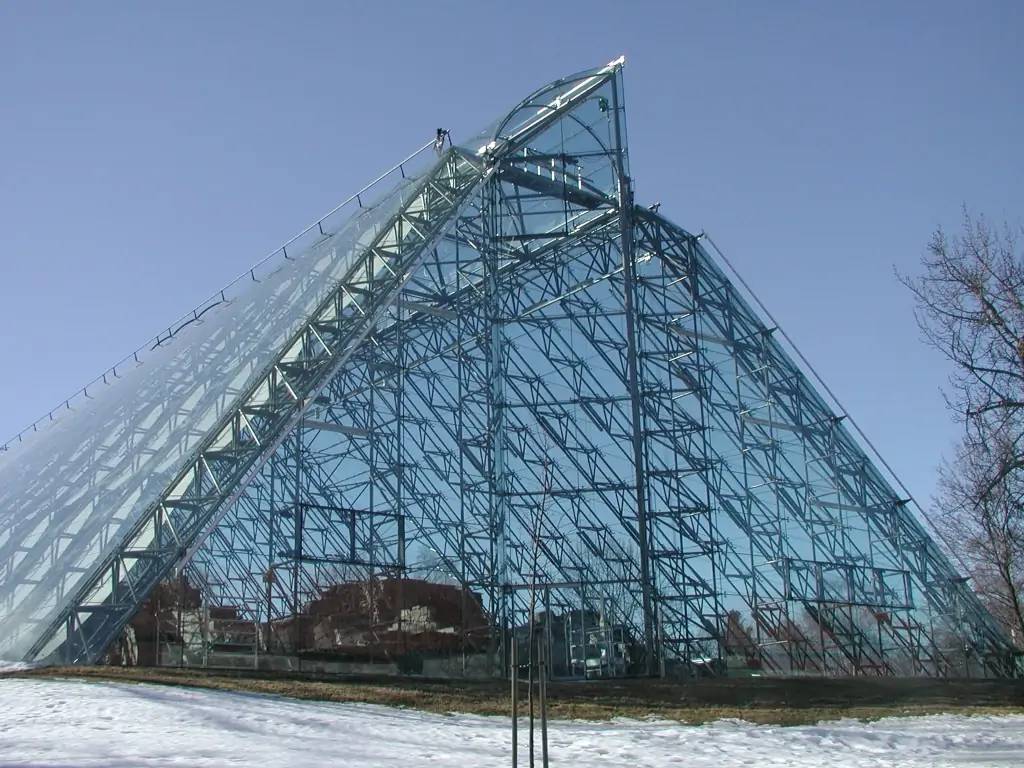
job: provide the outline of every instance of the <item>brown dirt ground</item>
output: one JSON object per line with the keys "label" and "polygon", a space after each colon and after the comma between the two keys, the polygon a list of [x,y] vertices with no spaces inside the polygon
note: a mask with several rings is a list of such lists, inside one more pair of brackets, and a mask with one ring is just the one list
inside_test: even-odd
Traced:
{"label": "brown dirt ground", "polygon": [[[842,718],[869,720],[890,716],[924,715],[953,712],[963,714],[1024,714],[1024,681],[889,679],[733,678],[682,682],[655,680],[630,680],[553,683],[549,685],[549,716],[555,719],[605,720],[615,717],[656,717],[694,724],[725,718],[737,718],[756,723],[798,725]],[[507,682],[379,678],[316,679],[311,676],[191,669],[96,667],[52,668],[16,672],[13,677],[81,679],[171,685],[275,695],[308,700],[369,703],[412,708],[439,713],[460,712],[490,715],[507,715],[511,709]],[[524,715],[526,694],[524,685],[520,695]]]}

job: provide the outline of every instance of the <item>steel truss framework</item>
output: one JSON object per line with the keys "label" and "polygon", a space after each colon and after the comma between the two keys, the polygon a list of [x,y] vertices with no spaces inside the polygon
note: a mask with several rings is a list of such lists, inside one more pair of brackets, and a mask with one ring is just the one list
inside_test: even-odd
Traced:
{"label": "steel truss framework", "polygon": [[705,241],[633,202],[627,160],[620,62],[553,83],[530,96],[479,141],[445,151],[353,262],[346,276],[212,430],[161,496],[82,582],[32,645],[27,657],[80,663],[98,660],[156,584],[184,566],[214,604],[231,605],[265,626],[302,615],[303,605],[337,581],[429,573],[467,586],[483,597],[497,660],[505,653],[509,629],[525,622],[524,585],[541,584],[547,609],[585,609],[625,628],[638,646],[636,672],[671,674],[725,668],[708,662],[742,654],[778,674],[1012,675],[1013,648],[901,498],[705,248]]}

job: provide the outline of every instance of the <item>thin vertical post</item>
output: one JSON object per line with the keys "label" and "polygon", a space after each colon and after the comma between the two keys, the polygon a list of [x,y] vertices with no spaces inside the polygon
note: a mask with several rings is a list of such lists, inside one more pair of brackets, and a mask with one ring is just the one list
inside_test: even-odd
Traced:
{"label": "thin vertical post", "polygon": [[[162,666],[161,661],[161,638],[162,634],[161,607],[161,590],[159,584],[155,592],[155,610],[154,621],[156,630],[155,633],[155,666]],[[141,655],[137,644],[136,659],[136,664],[140,664],[139,659]],[[159,541],[159,529],[156,535]],[[124,662],[124,657],[122,652],[122,665]]]}
{"label": "thin vertical post", "polygon": [[534,768],[535,744],[535,651],[536,639],[534,635],[534,627],[532,609],[528,627],[528,720],[529,724],[528,739],[529,767]]}
{"label": "thin vertical post", "polygon": [[270,475],[268,501],[268,547],[267,551],[268,563],[267,571],[265,575],[267,611],[267,622],[265,634],[265,645],[266,655],[270,654],[272,646],[273,618],[273,592],[276,573],[274,566],[275,556],[276,503],[277,463],[277,453],[270,457],[269,468]]}
{"label": "thin vertical post", "polygon": [[[548,672],[548,649],[546,643],[539,643],[539,691],[541,726],[541,738],[542,764],[543,768],[548,768],[548,746],[547,713],[546,684]],[[549,623],[546,617],[545,626]]]}
{"label": "thin vertical post", "polygon": [[501,588],[491,592],[499,596],[501,604],[496,613],[514,631],[514,621],[508,605],[507,583],[506,528],[508,524],[504,449],[505,437],[504,388],[504,330],[502,325],[498,247],[499,222],[497,196],[499,183],[496,176],[481,189],[481,218],[484,230],[481,242],[481,257],[483,265],[486,320],[488,325],[487,361],[488,397],[488,437],[490,453],[488,486],[489,516],[492,578]]}
{"label": "thin vertical post", "polygon": [[177,633],[179,640],[179,668],[184,667],[184,653],[185,647],[184,632],[183,609],[185,585],[186,581],[183,567],[179,572],[179,577],[177,601]]}
{"label": "thin vertical post", "polygon": [[[456,318],[456,334],[460,347],[458,351],[456,363],[457,383],[457,402],[461,405],[455,411],[455,428],[459,449],[457,453],[458,468],[459,522],[459,535],[458,539],[460,578],[460,641],[462,672],[463,676],[467,676],[467,598],[469,591],[467,572],[467,538],[466,507],[467,503],[465,463],[465,433],[464,416],[465,402],[464,385],[466,373],[465,366],[465,353],[461,347],[465,336],[465,314],[459,311]],[[455,261],[456,289],[459,293],[463,288],[461,238],[455,237]],[[494,674],[494,659],[488,659],[488,674]]]}
{"label": "thin vertical post", "polygon": [[544,658],[547,663],[550,663],[552,643],[551,628],[552,623],[551,619],[552,615],[551,609],[550,590],[550,585],[546,584],[544,588],[544,603],[545,619],[543,627],[543,633],[545,646],[544,653]]}
{"label": "thin vertical post", "polygon": [[201,599],[201,609],[200,613],[201,619],[201,630],[200,634],[202,650],[202,666],[205,670],[209,665],[209,654],[210,646],[212,641],[210,621],[210,614],[207,595],[203,592]]}
{"label": "thin vertical post", "polygon": [[[395,507],[398,517],[398,548],[397,557],[399,564],[397,592],[397,619],[400,642],[400,653],[406,654],[408,650],[406,630],[403,624],[403,616],[405,605],[405,589],[407,576],[405,514],[403,489],[405,480],[405,435],[404,426],[406,405],[405,400],[406,376],[407,369],[405,324],[403,320],[403,303],[398,301],[396,308],[398,378],[395,396],[395,410],[396,416],[395,437],[396,467],[397,477],[395,497]],[[404,288],[400,295],[405,296]],[[376,432],[376,424],[372,427]]]}
{"label": "thin vertical post", "polygon": [[518,671],[517,646],[514,635],[514,629],[513,627],[510,651],[511,708],[512,761],[513,768],[517,768],[518,764]]}
{"label": "thin vertical post", "polygon": [[302,666],[300,647],[302,640],[302,631],[301,614],[299,604],[299,585],[303,546],[303,529],[304,525],[301,501],[302,467],[302,427],[301,422],[295,429],[294,459],[295,465],[293,508],[293,555],[294,559],[292,576],[293,640],[293,652],[296,658],[296,662],[299,672]]}
{"label": "thin vertical post", "polygon": [[649,556],[649,543],[644,452],[643,420],[640,397],[635,288],[636,281],[633,224],[633,198],[630,180],[626,172],[620,110],[619,72],[611,79],[614,150],[614,159],[618,184],[619,222],[623,269],[625,323],[627,347],[627,379],[631,404],[632,438],[637,526],[646,664],[646,671],[649,676],[656,676],[658,668],[653,616],[653,600]]}

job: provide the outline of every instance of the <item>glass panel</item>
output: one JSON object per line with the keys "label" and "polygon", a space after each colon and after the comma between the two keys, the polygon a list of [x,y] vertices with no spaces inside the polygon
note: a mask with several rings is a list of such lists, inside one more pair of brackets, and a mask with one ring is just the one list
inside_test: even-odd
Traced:
{"label": "glass panel", "polygon": [[0,657],[22,657],[36,638],[27,626],[45,627],[61,608],[55,596],[72,594],[81,579],[117,547],[128,528],[153,504],[237,399],[256,382],[273,359],[342,278],[358,253],[373,239],[409,196],[415,177],[404,178],[396,172],[380,187],[392,189],[371,206],[360,197],[347,207],[348,221],[336,212],[305,234],[306,244],[296,241],[168,330],[152,348],[119,365],[38,428],[0,454]]}

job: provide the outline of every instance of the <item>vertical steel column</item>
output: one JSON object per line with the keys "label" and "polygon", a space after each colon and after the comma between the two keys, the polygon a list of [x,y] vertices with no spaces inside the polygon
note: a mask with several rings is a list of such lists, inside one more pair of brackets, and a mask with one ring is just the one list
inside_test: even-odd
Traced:
{"label": "vertical steel column", "polygon": [[303,544],[303,510],[301,498],[302,488],[302,472],[303,428],[301,422],[294,429],[295,470],[293,508],[293,544],[292,603],[293,616],[292,627],[293,646],[292,650],[297,660],[298,668],[301,672],[301,656],[299,652],[302,641],[302,626],[299,599]]}
{"label": "vertical steel column", "polygon": [[[710,372],[711,366],[706,357],[706,352],[700,341],[704,335],[703,309],[701,305],[701,282],[698,258],[697,237],[690,236],[686,239],[682,252],[685,259],[684,270],[689,282],[689,308],[692,318],[693,346],[699,390],[697,401],[700,417],[700,443],[706,517],[705,523],[710,557],[711,579],[715,614],[714,621],[718,634],[718,659],[725,660],[726,617],[719,585],[721,552],[717,521],[717,499],[712,489],[721,489],[721,480],[713,477],[716,465],[710,438],[712,428],[710,395],[713,385]],[[659,243],[663,241],[664,234],[659,226],[658,231]]]}
{"label": "vertical steel column", "polygon": [[[467,520],[466,507],[467,503],[466,484],[465,451],[463,447],[466,441],[464,412],[465,404],[466,351],[463,347],[465,340],[465,314],[460,312],[456,318],[457,357],[456,364],[456,399],[461,406],[455,412],[455,430],[459,449],[457,454],[458,472],[459,532],[458,543],[460,589],[460,647],[463,676],[467,671],[467,630],[466,625],[468,585],[467,556]],[[455,286],[457,295],[462,290],[464,281],[461,244],[461,238],[456,230],[454,247],[455,251]],[[493,599],[491,605],[493,611]],[[494,670],[489,671],[492,675]]]}
{"label": "vertical steel column", "polygon": [[649,556],[649,539],[645,475],[643,422],[640,398],[637,334],[637,313],[635,305],[635,262],[633,226],[633,199],[630,179],[626,173],[620,112],[619,73],[611,81],[615,169],[618,179],[620,238],[623,266],[625,325],[627,345],[627,375],[631,407],[632,437],[637,525],[639,542],[640,570],[647,675],[656,676],[659,668],[655,635],[653,601]]}
{"label": "vertical steel column", "polygon": [[[514,614],[508,606],[508,570],[506,546],[508,519],[508,498],[505,476],[504,352],[499,270],[500,262],[498,242],[500,182],[496,175],[481,187],[481,218],[483,230],[480,253],[484,278],[485,312],[488,327],[487,350],[489,467],[488,489],[491,560],[492,575],[498,587],[495,591],[500,602],[495,611],[502,621],[502,631],[498,636],[505,637],[505,627],[511,632],[514,644]],[[504,663],[508,663],[508,650],[504,649]]]}
{"label": "vertical steel column", "polygon": [[[406,630],[403,623],[403,614],[405,607],[405,583],[408,576],[406,550],[405,504],[403,494],[403,487],[405,480],[404,421],[406,416],[405,409],[405,393],[407,368],[404,315],[410,314],[403,307],[403,301],[398,301],[395,312],[397,331],[396,341],[397,379],[397,390],[394,394],[395,432],[393,440],[394,450],[394,468],[396,475],[394,498],[394,507],[397,525],[397,546],[396,558],[398,565],[397,604],[396,608],[398,632],[400,640],[399,652],[404,655],[408,650],[408,644],[406,640]],[[398,297],[402,298],[405,294],[404,288]]]}
{"label": "vertical steel column", "polygon": [[511,740],[512,764],[513,768],[518,768],[518,664],[516,644],[513,637],[510,653],[509,671],[511,683]]}
{"label": "vertical steel column", "polygon": [[276,452],[271,458],[269,462],[268,526],[268,537],[267,550],[268,564],[266,573],[264,575],[266,600],[267,624],[265,634],[265,650],[267,655],[271,654],[272,641],[273,637],[272,632],[274,615],[273,606],[273,594],[276,577],[275,564],[275,535],[277,510],[276,509],[276,473],[278,458]]}

